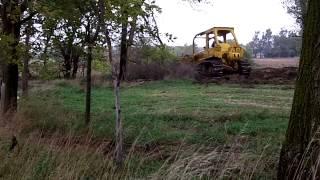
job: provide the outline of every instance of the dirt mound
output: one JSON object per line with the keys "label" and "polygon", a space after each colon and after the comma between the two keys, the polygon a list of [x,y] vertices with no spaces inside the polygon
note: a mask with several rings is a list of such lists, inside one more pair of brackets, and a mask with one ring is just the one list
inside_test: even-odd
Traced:
{"label": "dirt mound", "polygon": [[278,85],[285,84],[283,85],[290,84],[288,85],[294,84],[297,76],[298,68],[296,67],[273,68],[272,68],[268,67],[268,68],[253,69],[250,76],[248,77],[240,76],[237,74],[224,76],[223,78],[219,79],[215,79],[208,81],[203,81],[200,83],[218,83],[218,84],[222,83],[251,84],[273,84]]}
{"label": "dirt mound", "polygon": [[296,67],[285,67],[283,68],[269,68],[253,69],[250,76],[248,78],[244,77],[240,77],[237,75],[232,75],[226,78],[225,81],[235,83],[239,83],[239,82],[243,83],[254,84],[292,84],[294,83],[297,76],[298,68]]}

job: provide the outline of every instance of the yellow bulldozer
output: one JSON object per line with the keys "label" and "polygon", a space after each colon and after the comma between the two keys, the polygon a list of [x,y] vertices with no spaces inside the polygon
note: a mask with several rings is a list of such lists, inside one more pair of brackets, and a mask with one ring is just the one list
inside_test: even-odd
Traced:
{"label": "yellow bulldozer", "polygon": [[[234,28],[230,27],[214,27],[206,31],[200,33],[195,36],[193,40],[193,55],[192,62],[197,64],[196,71],[196,79],[199,80],[223,77],[225,75],[238,73],[239,74],[248,77],[251,71],[251,67],[248,61],[244,57],[245,51],[239,44],[235,35]],[[200,49],[196,46],[196,41],[200,41],[199,40],[203,43],[204,47]]]}

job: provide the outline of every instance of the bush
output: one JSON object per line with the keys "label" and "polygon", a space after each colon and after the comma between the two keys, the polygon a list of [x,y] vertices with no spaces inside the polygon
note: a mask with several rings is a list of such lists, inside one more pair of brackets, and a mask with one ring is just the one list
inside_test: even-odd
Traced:
{"label": "bush", "polygon": [[153,62],[155,63],[151,63],[145,64],[147,63],[139,64],[130,64],[128,67],[127,71],[126,80],[131,81],[144,79],[142,80],[153,80],[174,79],[192,79],[194,75],[194,66],[191,64],[177,62],[159,63]]}
{"label": "bush", "polygon": [[159,63],[149,63],[147,64],[130,64],[128,67],[127,71],[126,80],[130,81],[142,79],[147,80],[161,80],[165,78],[169,73],[167,66]]}
{"label": "bush", "polygon": [[177,62],[175,63],[171,63],[169,67],[170,71],[168,78],[173,79],[193,79],[194,77],[195,69],[195,65],[193,64],[187,63],[183,63]]}
{"label": "bush", "polygon": [[60,70],[59,63],[53,60],[49,60],[46,65],[46,68],[41,61],[37,60],[32,60],[29,66],[29,68],[30,74],[32,79],[49,80],[53,80],[59,78]]}
{"label": "bush", "polygon": [[130,59],[138,63],[162,63],[160,64],[171,62],[177,60],[177,56],[173,53],[173,50],[166,46],[162,47],[146,46],[148,45],[145,46],[132,48],[131,49],[128,56],[132,58]]}

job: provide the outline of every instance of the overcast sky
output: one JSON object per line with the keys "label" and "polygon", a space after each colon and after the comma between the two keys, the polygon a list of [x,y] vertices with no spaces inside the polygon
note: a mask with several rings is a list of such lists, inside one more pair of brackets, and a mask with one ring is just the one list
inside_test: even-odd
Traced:
{"label": "overcast sky", "polygon": [[239,42],[244,44],[248,43],[252,38],[254,32],[258,30],[263,31],[268,28],[271,28],[274,33],[279,32],[281,28],[284,28],[292,30],[297,28],[295,21],[291,16],[287,14],[281,2],[283,0],[211,0],[214,2],[210,5],[205,4],[193,6],[180,0],[156,0],[157,4],[161,7],[163,12],[157,18],[159,27],[162,34],[167,32],[172,34],[178,38],[173,45],[178,45],[191,44],[193,36],[198,33],[208,29],[214,26],[226,26],[235,27]]}

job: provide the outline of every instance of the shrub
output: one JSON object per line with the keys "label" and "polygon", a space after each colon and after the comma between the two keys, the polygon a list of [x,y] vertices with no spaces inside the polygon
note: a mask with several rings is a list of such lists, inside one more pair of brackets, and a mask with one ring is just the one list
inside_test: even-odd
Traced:
{"label": "shrub", "polygon": [[142,79],[147,80],[161,80],[165,78],[169,73],[168,69],[167,69],[166,65],[165,65],[158,63],[150,63],[146,64],[130,64],[128,67],[127,71],[126,80],[130,81]]}
{"label": "shrub", "polygon": [[55,61],[50,59],[47,63],[45,68],[42,62],[38,60],[32,60],[29,66],[30,66],[29,68],[30,74],[32,79],[49,80],[53,80],[59,78],[60,74],[60,70],[59,63]]}
{"label": "shrub", "polygon": [[174,79],[192,79],[194,76],[194,65],[185,63],[175,62],[169,62],[167,63],[158,63],[130,64],[128,67],[127,71],[126,80],[131,81],[144,79],[142,80],[153,80]]}
{"label": "shrub", "polygon": [[169,67],[170,73],[168,77],[168,78],[173,79],[192,79],[194,78],[195,66],[195,65],[188,63],[183,63],[177,62],[175,63],[171,63]]}

